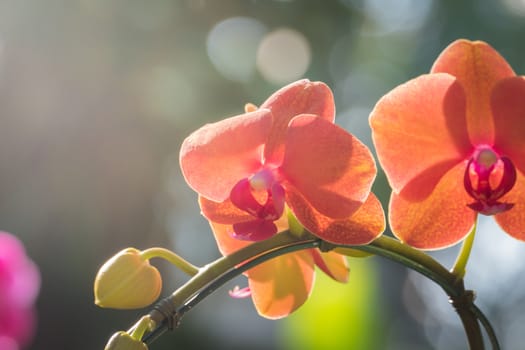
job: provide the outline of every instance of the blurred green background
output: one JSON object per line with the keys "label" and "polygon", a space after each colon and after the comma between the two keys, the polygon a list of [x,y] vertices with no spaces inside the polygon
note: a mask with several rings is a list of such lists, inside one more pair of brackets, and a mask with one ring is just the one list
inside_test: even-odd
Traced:
{"label": "blurred green background", "polygon": [[[494,46],[518,72],[525,72],[525,0],[474,1],[402,0],[279,1],[145,0],[5,0],[0,2],[0,228],[19,236],[42,272],[42,290],[37,304],[38,328],[31,349],[102,349],[112,332],[130,327],[143,312],[102,310],[93,305],[92,283],[99,266],[113,254],[129,245],[141,249],[157,245],[169,247],[200,266],[220,257],[207,224],[199,215],[195,194],[183,182],[178,166],[178,149],[184,137],[203,124],[241,113],[246,102],[260,103],[276,89],[301,77],[324,81],[333,88],[338,112],[336,122],[371,146],[367,117],[376,100],[395,86],[429,70],[435,58],[449,43],[458,38],[482,39]],[[352,273],[349,285],[334,284],[320,276],[310,302],[290,318],[274,322],[257,317],[250,300],[232,300],[226,290],[247,283],[240,279],[222,288],[189,313],[176,331],[163,336],[150,349],[464,349],[467,343],[444,293],[405,269],[379,258],[351,261]],[[469,286],[479,291],[479,303],[492,319],[505,350],[522,347],[525,299],[522,279],[524,245],[507,239],[490,220],[480,223],[481,236],[472,259]],[[181,273],[160,262],[153,262],[163,270],[165,295],[185,281]],[[385,204],[388,200],[388,185],[380,173],[374,189]],[[455,249],[451,253],[439,252],[438,257],[449,264]]]}

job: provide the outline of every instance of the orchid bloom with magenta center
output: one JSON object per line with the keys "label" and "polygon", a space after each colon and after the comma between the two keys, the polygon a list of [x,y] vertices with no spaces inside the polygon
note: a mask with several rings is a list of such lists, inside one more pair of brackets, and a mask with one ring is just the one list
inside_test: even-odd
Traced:
{"label": "orchid bloom with magenta center", "polygon": [[525,78],[516,75],[502,56],[486,43],[479,41],[457,40],[448,46],[437,59],[430,73],[418,77],[394,89],[379,100],[371,114],[370,121],[378,157],[393,190],[390,202],[390,222],[392,230],[397,237],[408,244],[421,249],[437,249],[452,245],[463,239],[473,227],[477,214],[493,215],[502,229],[517,239],[525,240]]}
{"label": "orchid bloom with magenta center", "polygon": [[[300,80],[275,92],[258,108],[248,104],[244,114],[203,126],[188,137],[183,143],[180,154],[180,163],[185,180],[199,195],[202,213],[210,221],[221,252],[227,254],[252,241],[263,240],[288,227],[285,214],[289,209],[302,225],[317,236],[329,242],[349,244],[366,244],[380,235],[384,228],[384,215],[378,199],[369,191],[376,174],[375,163],[369,150],[355,137],[334,124],[335,110],[332,92],[324,83]],[[305,301],[310,292],[314,265],[325,265],[316,253],[300,252],[277,258],[248,271],[252,297],[259,312],[266,317],[275,318],[286,316]],[[335,266],[345,266],[340,258],[328,260]],[[278,303],[289,298],[295,302]],[[324,271],[330,271],[332,267],[327,266]]]}

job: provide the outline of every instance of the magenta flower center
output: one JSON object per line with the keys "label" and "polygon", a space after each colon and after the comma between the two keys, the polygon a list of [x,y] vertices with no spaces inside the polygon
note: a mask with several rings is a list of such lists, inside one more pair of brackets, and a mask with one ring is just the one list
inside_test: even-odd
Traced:
{"label": "magenta flower center", "polygon": [[274,222],[283,215],[285,202],[285,190],[279,182],[278,177],[277,170],[268,168],[264,168],[248,178],[245,178],[239,181],[230,192],[230,199],[235,206],[240,209],[251,215],[253,219],[233,224],[234,237],[242,240],[259,241],[270,237],[277,232],[277,227]]}
{"label": "magenta flower center", "polygon": [[467,165],[464,177],[464,185],[467,192],[476,202],[468,204],[470,208],[485,215],[493,215],[511,209],[515,203],[505,203],[498,200],[512,189],[516,181],[516,170],[511,160],[505,156],[501,156],[489,146],[484,145],[477,147]]}

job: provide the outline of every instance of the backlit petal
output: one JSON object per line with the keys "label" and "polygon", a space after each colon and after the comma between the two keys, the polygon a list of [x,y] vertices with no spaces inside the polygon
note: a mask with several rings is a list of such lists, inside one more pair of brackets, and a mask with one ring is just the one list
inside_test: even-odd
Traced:
{"label": "backlit petal", "polygon": [[199,203],[201,210],[202,214],[209,220],[217,223],[224,224],[232,224],[245,221],[249,221],[254,219],[254,217],[246,212],[238,208],[228,199],[223,202],[217,202],[206,199],[205,197],[199,196]]}
{"label": "backlit petal", "polygon": [[512,69],[501,55],[489,45],[480,41],[471,41],[462,39],[452,43],[444,50],[433,65],[432,73],[443,72],[448,73],[456,77],[465,90],[467,103],[467,121],[470,138],[473,144],[484,143],[491,144],[493,140],[494,125],[491,113],[490,102],[491,91],[495,84],[501,79],[515,75]]}
{"label": "backlit petal", "polygon": [[313,257],[309,251],[302,251],[281,256],[268,261],[248,271],[249,285],[251,291],[254,304],[259,314],[264,317],[271,319],[276,319],[288,316],[292,312],[302,305],[306,301],[310,294],[314,280]]}
{"label": "backlit petal", "polygon": [[263,145],[267,138],[271,128],[272,120],[271,111],[264,109],[259,110],[223,120],[212,124],[207,124],[196,131],[184,140],[180,153],[180,163],[183,174],[187,182],[196,192],[209,199],[220,202],[228,197],[233,186],[240,180],[252,174],[261,166]]}
{"label": "backlit petal", "polygon": [[321,82],[312,82],[306,79],[295,82],[284,87],[273,94],[259,107],[271,110],[274,116],[274,121],[270,135],[265,148],[265,157],[268,163],[280,164],[283,154],[283,148],[287,127],[291,119],[300,114],[311,114],[316,115],[333,123],[335,116],[335,108],[333,95],[329,87],[325,84]]}
{"label": "backlit petal", "polygon": [[442,176],[455,164],[466,157],[472,149],[467,133],[465,117],[465,96],[462,88],[453,77],[447,74],[431,74],[418,77],[396,88],[379,100],[371,114],[370,119],[373,139],[379,159],[394,191],[398,193],[408,187],[404,195],[421,199],[429,194]]}
{"label": "backlit petal", "polygon": [[517,171],[517,180],[515,185],[511,191],[501,198],[500,202],[513,203],[514,205],[511,209],[505,212],[495,215],[496,220],[503,230],[515,238],[525,241],[525,177],[522,172]]}
{"label": "backlit petal", "polygon": [[251,242],[236,239],[232,237],[233,233],[232,225],[228,225],[216,223],[209,221],[211,227],[220,252],[224,255],[230,254],[236,251],[253,243]]}
{"label": "backlit petal", "polygon": [[350,216],[364,202],[367,197],[376,173],[375,163],[369,150],[356,138],[340,127],[316,116],[306,115],[301,115],[291,121],[286,140],[286,147],[284,159],[280,170],[287,181],[319,212],[332,218],[344,218]]}
{"label": "backlit petal", "polygon": [[350,269],[346,256],[333,252],[329,252],[323,253],[316,249],[312,250],[311,251],[314,258],[315,265],[319,267],[322,271],[335,280],[344,283],[348,282],[349,277]]}
{"label": "backlit petal", "polygon": [[[234,231],[232,225],[234,223],[253,220],[253,217],[236,208],[228,200],[222,203],[218,203],[205,199],[207,198],[199,197],[199,202],[201,209],[205,215],[209,215],[218,220],[219,221],[209,221],[211,227],[215,238],[219,247],[220,252],[224,255],[229,254],[246,246],[253,243],[249,241],[245,241],[234,238]],[[287,229],[288,229],[287,215],[283,215],[280,219],[273,222],[277,227],[279,233]]]}
{"label": "backlit petal", "polygon": [[411,246],[421,249],[437,249],[447,247],[455,244],[465,237],[471,230],[477,214],[466,205],[473,201],[464,189],[463,182],[463,177],[467,163],[462,161],[445,174],[432,193],[425,199],[421,201],[409,201],[393,192],[390,202],[389,219],[392,232],[403,242]]}
{"label": "backlit petal", "polygon": [[329,242],[335,243],[355,245],[367,244],[382,234],[385,228],[385,219],[383,210],[380,203],[372,192],[363,205],[349,217],[345,219],[334,220],[322,215],[318,212],[296,191],[290,191],[288,194],[288,201],[293,209],[295,215],[302,225],[317,236]]}
{"label": "backlit petal", "polygon": [[521,77],[515,77],[502,80],[494,89],[491,102],[493,111],[495,127],[495,139],[494,148],[504,156],[509,157],[517,169],[525,174],[525,78]]}

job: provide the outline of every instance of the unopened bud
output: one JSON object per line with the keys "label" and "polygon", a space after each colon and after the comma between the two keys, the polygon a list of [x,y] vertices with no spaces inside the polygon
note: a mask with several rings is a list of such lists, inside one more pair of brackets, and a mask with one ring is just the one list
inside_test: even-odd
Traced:
{"label": "unopened bud", "polygon": [[146,344],[139,340],[135,339],[129,334],[123,331],[119,331],[112,336],[108,342],[104,350],[149,350]]}
{"label": "unopened bud", "polygon": [[119,252],[105,263],[98,272],[94,284],[95,304],[101,307],[119,309],[130,309],[141,308],[150,305],[159,297],[162,285],[162,280],[158,270],[150,264],[148,260],[142,257],[139,250],[132,248],[128,248]]}

